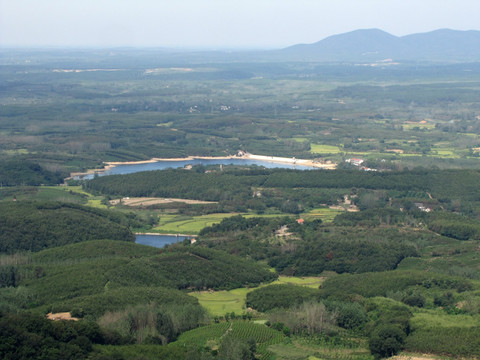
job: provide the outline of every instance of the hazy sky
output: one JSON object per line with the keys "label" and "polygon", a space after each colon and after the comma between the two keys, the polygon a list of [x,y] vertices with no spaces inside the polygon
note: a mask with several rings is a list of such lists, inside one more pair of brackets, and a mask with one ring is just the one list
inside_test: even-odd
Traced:
{"label": "hazy sky", "polygon": [[463,30],[479,30],[480,0],[268,0],[0,0],[0,46],[14,46],[105,47],[126,46],[234,48],[278,48],[300,43],[313,43],[331,35],[362,28],[379,28],[398,36],[444,28]]}

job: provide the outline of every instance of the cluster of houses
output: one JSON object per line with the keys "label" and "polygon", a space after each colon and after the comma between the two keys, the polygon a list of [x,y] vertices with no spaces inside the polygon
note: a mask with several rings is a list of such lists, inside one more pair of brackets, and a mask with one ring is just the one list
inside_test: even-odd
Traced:
{"label": "cluster of houses", "polygon": [[344,161],[352,165],[359,167],[360,170],[367,171],[378,171],[377,169],[371,168],[364,166],[363,165],[364,161],[363,159],[353,158],[349,158]]}
{"label": "cluster of houses", "polygon": [[415,203],[414,205],[421,211],[425,212],[429,212],[433,210],[425,205],[426,204],[420,203]]}

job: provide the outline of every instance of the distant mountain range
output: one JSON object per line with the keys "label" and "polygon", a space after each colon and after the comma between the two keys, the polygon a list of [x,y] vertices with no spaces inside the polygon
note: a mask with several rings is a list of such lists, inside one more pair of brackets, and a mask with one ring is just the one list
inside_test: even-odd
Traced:
{"label": "distant mountain range", "polygon": [[294,60],[325,61],[375,62],[390,59],[394,61],[452,61],[459,62],[480,61],[480,31],[462,31],[443,29],[425,33],[414,34],[401,37],[397,37],[379,29],[365,29],[332,36],[313,44],[300,44],[276,51],[276,55]]}

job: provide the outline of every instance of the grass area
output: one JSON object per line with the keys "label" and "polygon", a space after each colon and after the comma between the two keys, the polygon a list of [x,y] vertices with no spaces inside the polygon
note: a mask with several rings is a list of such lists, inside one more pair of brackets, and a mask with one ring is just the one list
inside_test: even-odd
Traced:
{"label": "grass area", "polygon": [[10,156],[19,155],[25,155],[29,154],[29,151],[26,149],[17,149],[13,150],[3,150],[3,154],[4,153]]}
{"label": "grass area", "polygon": [[47,201],[73,202],[78,203],[86,203],[84,196],[70,192],[63,188],[59,187],[40,187],[35,198],[36,200]]}
{"label": "grass area", "polygon": [[82,186],[68,186],[64,187],[61,187],[67,191],[71,192],[85,195],[89,197],[93,196],[93,195],[89,193],[84,190],[83,190]]}
{"label": "grass area", "polygon": [[417,128],[420,129],[432,130],[435,129],[435,124],[431,123],[406,123],[402,124],[404,130],[412,130]]}
{"label": "grass area", "polygon": [[86,192],[79,186],[43,186],[38,188],[38,193],[32,198],[30,195],[29,199],[32,199],[44,201],[49,201],[70,202],[82,204],[93,207],[98,208],[107,209],[108,207],[102,203],[103,197],[99,196],[94,196],[90,193]]}
{"label": "grass area", "polygon": [[345,156],[346,158],[358,156],[365,156],[375,154],[379,154],[375,151],[345,151]]}
{"label": "grass area", "polygon": [[225,214],[211,214],[198,216],[173,215],[169,214],[161,215],[160,220],[158,225],[152,229],[153,232],[164,233],[198,234],[204,227],[210,226],[216,223],[220,223],[225,218],[233,216],[238,214],[227,213]]}
{"label": "grass area", "polygon": [[418,157],[423,155],[419,153],[403,153],[401,154],[396,154],[396,156],[401,157]]}
{"label": "grass area", "polygon": [[344,152],[340,147],[336,146],[327,145],[319,144],[311,144],[311,153],[320,154],[336,154]]}
{"label": "grass area", "polygon": [[433,147],[431,150],[431,154],[430,156],[442,157],[449,158],[457,158],[461,157],[459,155],[455,153],[455,149],[453,148]]}
{"label": "grass area", "polygon": [[164,123],[158,123],[157,126],[162,127],[170,127],[174,124],[173,123],[171,120],[170,122]]}
{"label": "grass area", "polygon": [[291,284],[305,286],[313,288],[317,288],[321,285],[325,278],[321,277],[298,277],[284,276],[280,276],[278,280],[272,283],[273,284]]}
{"label": "grass area", "polygon": [[[235,312],[237,314],[241,314],[245,312],[245,307],[246,297],[248,293],[257,288],[240,288],[227,291],[222,291],[210,292],[206,291],[200,292],[193,292],[188,294],[198,299],[199,303],[213,316],[221,316],[227,313]],[[260,287],[269,286],[275,284],[286,284],[286,283],[316,288],[323,282],[323,278],[319,277],[300,277],[280,276],[279,279],[269,284],[261,285]]]}
{"label": "grass area", "polygon": [[[204,227],[210,226],[216,223],[220,223],[223,219],[240,214],[236,213],[219,213],[217,214],[212,214],[197,216],[191,216],[172,214],[164,214],[160,215],[160,220],[158,225],[151,230],[152,232],[165,233],[173,233],[190,234],[194,235],[199,233]],[[267,214],[263,215],[241,213],[241,215],[247,218],[256,217],[273,217],[284,216],[287,214]]]}
{"label": "grass area", "polygon": [[320,219],[324,222],[332,222],[335,217],[339,214],[345,212],[343,211],[338,209],[322,208],[317,208],[301,215],[306,219],[311,220],[316,219]]}
{"label": "grass area", "polygon": [[474,327],[479,325],[480,315],[473,316],[465,314],[458,314],[453,316],[444,312],[439,309],[424,309],[415,313],[411,320],[412,327],[413,329],[420,328],[429,328],[452,327],[462,327],[469,328]]}
{"label": "grass area", "polygon": [[280,343],[269,346],[268,351],[272,352],[277,360],[300,360],[307,359],[311,360],[318,359],[323,359],[362,360],[373,359],[373,357],[366,348],[366,344],[359,343],[353,344],[350,342],[343,344],[341,340],[338,344],[334,344],[327,341],[295,338],[290,343]]}
{"label": "grass area", "polygon": [[190,295],[198,299],[199,303],[213,316],[218,316],[233,312],[237,314],[241,314],[245,312],[245,301],[246,291],[244,296],[236,294],[231,291],[218,291],[216,292],[198,292],[190,293]]}
{"label": "grass area", "polygon": [[106,205],[102,204],[102,199],[100,198],[89,198],[86,205],[91,207],[104,209],[108,209],[108,207]]}

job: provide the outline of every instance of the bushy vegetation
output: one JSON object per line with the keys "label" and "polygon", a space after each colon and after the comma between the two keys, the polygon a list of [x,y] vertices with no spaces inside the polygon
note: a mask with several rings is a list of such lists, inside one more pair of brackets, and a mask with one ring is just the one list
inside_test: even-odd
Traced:
{"label": "bushy vegetation", "polygon": [[476,357],[480,352],[480,327],[453,327],[443,327],[415,329],[406,339],[405,346],[406,350],[415,352],[440,354],[448,356],[460,357]]}
{"label": "bushy vegetation", "polygon": [[467,280],[449,276],[419,271],[397,271],[377,272],[351,275],[347,274],[331,277],[324,282],[320,290],[322,297],[329,297],[338,299],[342,299],[343,297],[356,294],[365,297],[387,296],[389,292],[404,290],[411,287],[420,286],[427,289],[434,287],[440,289],[454,289],[458,291],[462,291],[472,287],[471,283]]}
{"label": "bushy vegetation", "polygon": [[109,329],[118,333],[125,338],[132,339],[138,343],[165,344],[175,340],[179,334],[205,324],[209,320],[204,309],[195,304],[180,303],[178,300],[168,302],[163,299],[158,299],[160,305],[153,303],[142,305],[134,305],[125,308],[119,311],[107,312],[98,319],[98,323],[104,328]]}
{"label": "bushy vegetation", "polygon": [[460,240],[466,240],[473,239],[477,240],[480,239],[480,224],[474,219],[457,214],[445,213],[438,214],[431,216],[428,222],[428,228],[433,231],[442,235]]}
{"label": "bushy vegetation", "polygon": [[141,245],[130,242],[111,240],[91,240],[79,243],[71,244],[65,246],[47,249],[34,253],[29,255],[26,261],[34,263],[43,264],[69,262],[75,263],[76,260],[80,259],[83,261],[87,260],[114,258],[136,258],[157,255],[161,250],[148,246]]}
{"label": "bushy vegetation", "polygon": [[108,273],[112,286],[126,286],[130,284],[136,284],[146,286],[164,286],[182,289],[232,289],[247,285],[252,286],[258,285],[263,282],[267,283],[273,281],[277,275],[250,261],[246,261],[228,254],[214,250],[194,247],[175,247],[164,252],[160,255],[154,256],[147,259],[142,258],[131,262]]}
{"label": "bushy vegetation", "polygon": [[311,300],[292,307],[286,310],[281,310],[273,311],[268,314],[270,324],[274,328],[283,332],[284,334],[289,335],[290,333],[300,335],[305,334],[311,336],[319,335],[323,333],[328,333],[336,328],[335,313],[328,310],[322,302]]}
{"label": "bushy vegetation", "polygon": [[270,257],[269,264],[284,274],[301,276],[318,275],[325,271],[334,271],[338,273],[355,273],[390,270],[395,269],[402,259],[418,255],[414,246],[407,240],[410,236],[408,232],[402,233],[392,229],[358,230],[360,229],[327,226],[308,231],[301,227],[303,242],[295,242],[292,250],[287,250]]}
{"label": "bushy vegetation", "polygon": [[[93,319],[98,319],[107,312],[113,312],[120,311],[138,304],[146,304],[155,303],[162,304],[166,306],[173,305],[184,306],[187,308],[190,306],[195,306],[200,309],[197,300],[183,293],[174,289],[159,287],[150,288],[134,286],[115,289],[104,292],[96,293],[89,295],[80,295],[66,300],[53,298],[50,302],[48,308],[55,312],[71,311],[73,315]],[[40,307],[45,309],[45,306]]]}
{"label": "bushy vegetation", "polygon": [[313,299],[318,295],[318,290],[291,284],[280,284],[278,285],[273,285],[257,289],[247,294],[246,303],[247,307],[250,307],[259,311],[264,312],[277,308],[289,308],[302,303],[308,300]]}
{"label": "bushy vegetation", "polygon": [[55,322],[38,315],[24,313],[20,314],[0,314],[0,356],[5,359],[87,359],[92,352],[94,344],[106,344],[120,340],[122,338],[112,333],[102,332],[101,328],[95,323],[86,321],[65,321]]}

